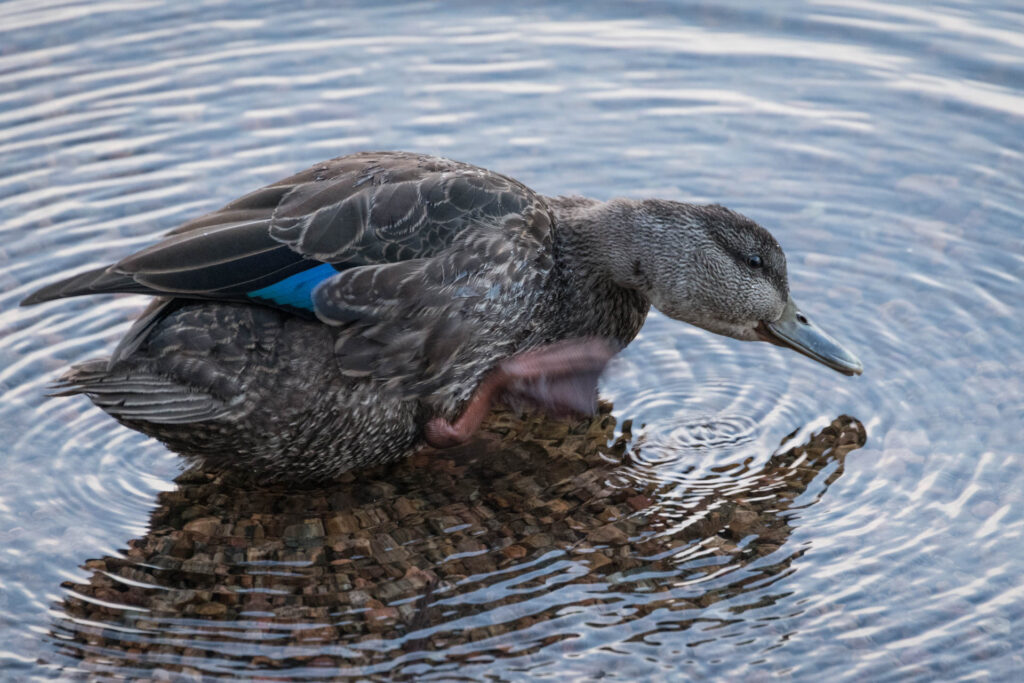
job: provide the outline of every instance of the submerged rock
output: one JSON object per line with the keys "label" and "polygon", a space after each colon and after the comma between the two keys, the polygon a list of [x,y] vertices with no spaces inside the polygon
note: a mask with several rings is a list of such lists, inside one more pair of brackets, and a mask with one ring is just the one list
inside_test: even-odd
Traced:
{"label": "submerged rock", "polygon": [[[744,593],[785,572],[803,549],[780,552],[793,529],[795,500],[810,490],[816,495],[800,501],[801,508],[814,503],[843,472],[844,456],[865,444],[865,430],[857,420],[843,415],[803,444],[767,457],[756,475],[730,479],[727,475],[691,495],[683,485],[631,465],[637,450],[627,431],[617,437],[609,405],[595,419],[553,427],[548,420],[497,412],[475,442],[457,449],[423,454],[394,465],[353,474],[329,488],[302,490],[257,486],[234,475],[189,471],[179,477],[177,490],[160,494],[146,536],[132,541],[122,556],[87,561],[89,584],[64,583],[67,594],[56,607],[51,636],[56,664],[106,674],[156,675],[157,669],[182,673],[190,666],[209,676],[227,670],[246,675],[298,666],[339,667],[341,673],[392,672],[428,661],[460,661],[476,655],[521,656],[564,638],[552,621],[565,607],[557,591],[571,584],[591,584],[583,604],[576,598],[574,609],[616,610],[622,594],[649,594],[615,614],[624,639],[639,619],[657,610],[678,615],[672,628],[687,629],[706,607],[722,600],[741,600]],[[552,592],[549,608],[537,610],[537,598]],[[768,563],[752,563],[775,552],[779,557]],[[716,560],[692,562],[695,555]]]}

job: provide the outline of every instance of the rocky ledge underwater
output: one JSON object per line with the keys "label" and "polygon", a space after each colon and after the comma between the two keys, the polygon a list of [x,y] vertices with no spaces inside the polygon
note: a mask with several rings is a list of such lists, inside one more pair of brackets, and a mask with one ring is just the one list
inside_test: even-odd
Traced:
{"label": "rocky ledge underwater", "polygon": [[[52,611],[50,668],[151,678],[282,673],[415,674],[505,657],[528,658],[553,648],[563,657],[580,633],[618,643],[652,632],[651,614],[658,614],[656,630],[684,631],[715,624],[706,608],[727,599],[736,615],[774,598],[763,589],[789,573],[803,549],[786,547],[801,509],[814,504],[844,471],[844,458],[867,441],[863,424],[844,414],[802,443],[729,471],[721,480],[689,490],[649,473],[637,458],[644,438],[632,438],[628,421],[618,433],[609,403],[592,419],[569,423],[496,411],[472,443],[445,452],[427,451],[395,465],[350,473],[333,485],[315,489],[258,486],[234,474],[187,470],[176,480],[177,488],[159,495],[145,536],[129,541],[123,552],[85,562],[89,582],[68,581]],[[600,635],[595,624],[580,625],[573,616],[601,614]]]}

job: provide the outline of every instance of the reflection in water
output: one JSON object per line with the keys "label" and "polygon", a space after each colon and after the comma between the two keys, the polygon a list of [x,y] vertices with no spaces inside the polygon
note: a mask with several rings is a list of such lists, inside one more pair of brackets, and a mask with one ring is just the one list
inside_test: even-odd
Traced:
{"label": "reflection in water", "polygon": [[[193,13],[172,2],[0,2],[0,461],[0,680],[43,678],[40,659],[56,666],[153,673],[157,667],[310,676],[315,655],[364,664],[393,656],[398,671],[515,679],[540,675],[587,681],[604,672],[636,680],[1017,680],[1024,669],[1024,487],[1024,257],[1024,93],[1024,16],[1017,3],[836,0],[793,2],[504,3],[499,17],[489,3],[349,3],[199,1]],[[784,352],[730,342],[653,314],[602,390],[635,425],[627,458],[530,454],[532,446],[497,447],[517,467],[445,456],[366,476],[349,498],[364,502],[381,478],[397,492],[373,509],[396,522],[366,520],[357,538],[388,534],[421,570],[439,576],[419,626],[405,615],[427,587],[384,595],[384,566],[367,551],[335,551],[342,532],[326,523],[349,508],[320,492],[294,503],[282,494],[273,524],[262,495],[235,486],[189,485],[166,497],[181,460],[80,401],[43,401],[44,385],[68,365],[109,352],[145,303],[136,297],[84,300],[18,310],[17,301],[52,279],[117,259],[193,215],[320,159],[365,149],[414,149],[502,169],[546,194],[651,197],[732,205],[770,228],[787,251],[793,296],[815,304],[814,316],[863,354],[869,375],[843,382]],[[616,574],[622,555],[585,554],[559,522],[599,513],[550,485],[556,474],[602,471],[610,488],[645,494],[652,521],[624,531],[665,552],[626,548],[642,565]],[[858,416],[872,436],[821,501],[813,502],[842,463],[831,455],[816,473],[777,469],[774,490],[763,472],[778,436],[805,424],[788,449],[841,413]],[[321,565],[259,566],[257,549],[284,542],[283,530],[309,517],[324,526]],[[737,540],[686,526],[725,527],[738,499],[752,502],[766,527]],[[401,611],[386,634],[351,635],[376,605],[341,608],[345,596]],[[445,533],[428,520],[474,514],[478,506],[507,521],[502,537],[488,518]],[[572,511],[500,508],[496,495],[524,507],[531,476],[542,500],[562,500]],[[803,478],[808,489],[774,518],[766,507]],[[528,651],[474,666],[472,636],[486,653]],[[143,531],[155,504],[153,532],[132,551],[115,551]],[[226,521],[222,535],[200,539],[203,523],[203,516]],[[373,584],[344,591],[331,583],[340,572]],[[52,609],[62,580],[87,583],[66,599]],[[337,630],[332,639],[301,648],[322,623]],[[271,606],[246,612],[226,601],[261,597]],[[768,547],[776,530],[780,549],[745,563],[743,553]],[[324,617],[303,613],[298,598],[323,601]],[[423,506],[402,518],[398,495]],[[457,548],[475,542],[489,549],[459,558]],[[74,569],[86,558],[105,557],[93,572]],[[105,592],[109,608],[77,602]],[[388,667],[370,663],[360,672],[385,677]],[[263,541],[243,537],[258,522]]]}
{"label": "reflection in water", "polygon": [[88,561],[88,584],[66,583],[50,634],[54,663],[64,669],[137,676],[160,670],[206,675],[285,671],[292,676],[443,671],[509,657],[525,658],[574,639],[635,643],[660,632],[684,631],[709,619],[706,609],[718,601],[741,597],[729,611],[739,621],[786,593],[772,584],[792,571],[792,563],[806,548],[787,547],[797,509],[812,505],[842,473],[845,455],[866,443],[864,426],[844,415],[804,443],[769,457],[758,471],[711,471],[698,496],[651,474],[626,433],[615,440],[615,421],[607,404],[597,418],[574,425],[496,414],[476,442],[455,451],[423,454],[393,466],[351,474],[338,485],[316,490],[261,488],[198,470],[181,475],[178,489],[160,494],[147,535],[133,541],[122,555]]}

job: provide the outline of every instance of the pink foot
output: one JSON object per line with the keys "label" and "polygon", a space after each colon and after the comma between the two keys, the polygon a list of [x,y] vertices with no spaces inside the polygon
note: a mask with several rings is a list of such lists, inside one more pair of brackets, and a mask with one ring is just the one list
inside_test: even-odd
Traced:
{"label": "pink foot", "polygon": [[596,407],[597,380],[616,350],[604,340],[592,338],[563,341],[529,350],[501,362],[496,369],[486,376],[466,405],[462,415],[452,423],[441,417],[432,418],[424,428],[424,440],[434,448],[448,448],[465,442],[474,433],[489,411],[494,398],[504,390],[527,398],[556,415],[575,414],[592,414]]}

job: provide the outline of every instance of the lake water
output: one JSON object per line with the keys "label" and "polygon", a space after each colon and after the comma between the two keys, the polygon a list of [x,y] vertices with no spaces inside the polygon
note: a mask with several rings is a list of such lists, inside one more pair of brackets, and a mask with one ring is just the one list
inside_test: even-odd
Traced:
{"label": "lake water", "polygon": [[[1024,672],[1024,300],[1024,12],[1013,2],[882,3],[868,0],[596,3],[386,3],[321,9],[297,2],[6,1],[0,7],[0,675],[8,678],[265,676],[267,680],[354,676],[489,679],[553,677],[887,680],[1013,680]],[[786,350],[718,338],[655,314],[601,384],[614,409],[592,423],[523,423],[501,415],[473,448],[354,476],[321,491],[252,490],[183,469],[178,455],[118,425],[84,399],[46,399],[46,387],[68,364],[108,353],[146,301],[132,296],[83,298],[19,310],[17,301],[58,275],[115,261],[191,217],[320,160],[363,149],[408,149],[468,161],[516,177],[542,193],[646,197],[723,203],[768,226],[787,251],[793,295],[808,314],[862,357],[865,375],[849,379]]]}

